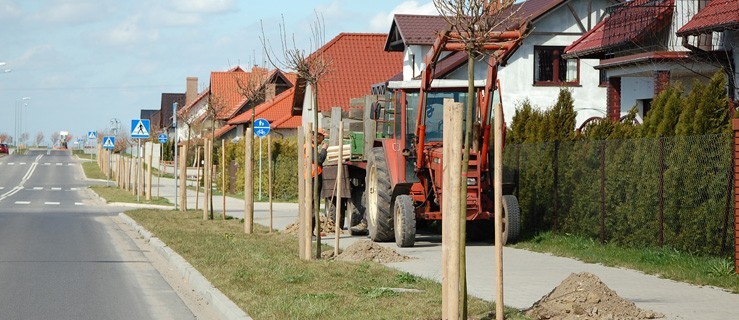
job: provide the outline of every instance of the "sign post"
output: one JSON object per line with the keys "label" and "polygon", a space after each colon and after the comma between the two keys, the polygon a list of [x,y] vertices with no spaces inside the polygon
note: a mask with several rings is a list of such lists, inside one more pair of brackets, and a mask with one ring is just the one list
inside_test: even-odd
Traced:
{"label": "sign post", "polygon": [[177,115],[178,103],[174,102],[172,106],[173,110],[173,118],[172,127],[174,130],[174,137],[173,141],[174,145],[174,164],[173,169],[174,167],[175,191],[174,201],[175,207],[175,211],[179,210],[178,209],[178,176],[177,172],[178,164],[178,141],[177,137],[178,137],[176,126],[177,126]]}
{"label": "sign post", "polygon": [[255,119],[254,126],[254,132],[256,136],[260,138],[259,143],[259,187],[258,197],[261,201],[262,197],[262,138],[266,137],[270,131],[270,122],[263,118]]}
{"label": "sign post", "polygon": [[[89,131],[87,135],[87,140],[90,141],[95,141],[95,145],[97,142],[97,132],[95,131]],[[93,154],[93,158],[95,158],[95,154]],[[98,155],[97,155],[98,157],[100,156]],[[83,149],[84,151],[84,148]]]}
{"label": "sign post", "polygon": [[[140,181],[141,179],[140,175],[141,159],[141,139],[146,139],[150,137],[150,120],[146,119],[133,119],[131,122],[131,137],[137,139],[138,144],[137,153],[137,164],[136,181],[138,185],[137,188],[142,188]],[[137,202],[140,202],[140,192],[136,192],[137,196]]]}
{"label": "sign post", "polygon": [[110,172],[107,172],[108,182],[107,180],[106,185],[107,187],[110,181],[111,161],[111,159],[113,154],[113,150],[115,146],[115,137],[113,136],[105,136],[103,139],[103,148],[109,151],[110,152],[110,156],[108,159],[108,171]]}

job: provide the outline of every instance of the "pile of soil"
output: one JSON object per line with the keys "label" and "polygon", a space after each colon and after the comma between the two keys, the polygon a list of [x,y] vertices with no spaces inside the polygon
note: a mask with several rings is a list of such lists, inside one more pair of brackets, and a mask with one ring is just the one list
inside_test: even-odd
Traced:
{"label": "pile of soil", "polygon": [[370,240],[360,240],[349,246],[335,258],[338,260],[358,262],[373,261],[381,263],[401,262],[411,258],[401,255],[394,250],[393,249],[384,247]]}
{"label": "pile of soil", "polygon": [[565,320],[576,319],[593,320],[597,319],[626,320],[636,320],[661,318],[665,315],[648,310],[639,309],[635,304],[620,297],[603,283],[597,276],[589,273],[572,274],[551,292],[535,303],[531,308],[526,310],[525,314],[533,319],[560,319]]}
{"label": "pile of soil", "polygon": [[[320,216],[321,228],[322,235],[335,234],[336,231],[334,222],[329,220],[324,216]],[[283,233],[290,234],[297,234],[299,226],[298,225],[298,220],[286,227],[283,231]],[[350,232],[347,230],[341,230],[342,234],[347,234]]]}

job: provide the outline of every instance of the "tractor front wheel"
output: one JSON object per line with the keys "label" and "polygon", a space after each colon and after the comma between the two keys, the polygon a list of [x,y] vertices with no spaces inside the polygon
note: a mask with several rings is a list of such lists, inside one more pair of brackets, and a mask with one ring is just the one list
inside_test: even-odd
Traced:
{"label": "tractor front wheel", "polygon": [[392,195],[389,174],[387,167],[386,158],[382,147],[374,147],[368,157],[366,182],[367,208],[367,223],[370,239],[377,242],[393,241],[393,217],[391,210]]}
{"label": "tractor front wheel", "polygon": [[394,226],[395,240],[398,247],[410,247],[414,246],[416,230],[416,220],[414,207],[412,198],[408,195],[400,195],[396,197],[394,204]]}

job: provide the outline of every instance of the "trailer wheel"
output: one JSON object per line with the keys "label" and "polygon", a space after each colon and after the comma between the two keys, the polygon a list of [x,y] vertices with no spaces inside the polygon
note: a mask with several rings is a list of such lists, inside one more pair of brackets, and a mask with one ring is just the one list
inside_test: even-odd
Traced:
{"label": "trailer wheel", "polygon": [[367,200],[367,222],[370,239],[377,242],[392,241],[394,236],[393,231],[393,219],[391,211],[391,205],[392,197],[389,176],[384,151],[382,147],[374,147],[368,157],[368,167],[366,188]]}
{"label": "trailer wheel", "polygon": [[520,219],[520,207],[517,198],[513,195],[503,195],[503,230],[502,239],[503,245],[517,241],[519,237],[521,228]]}
{"label": "trailer wheel", "polygon": [[346,211],[347,205],[347,199],[341,199],[341,220],[337,225],[336,220],[336,203],[335,197],[325,197],[326,205],[326,212],[325,214],[328,220],[332,222],[336,225],[343,229],[344,225]]}
{"label": "trailer wheel", "polygon": [[365,195],[364,185],[360,187],[353,187],[351,188],[352,220],[352,226],[359,224],[365,216],[366,209],[365,204],[366,200]]}
{"label": "trailer wheel", "polygon": [[412,198],[408,195],[400,195],[396,197],[394,204],[394,228],[395,240],[398,247],[413,247],[415,242],[416,226],[416,220],[414,207]]}

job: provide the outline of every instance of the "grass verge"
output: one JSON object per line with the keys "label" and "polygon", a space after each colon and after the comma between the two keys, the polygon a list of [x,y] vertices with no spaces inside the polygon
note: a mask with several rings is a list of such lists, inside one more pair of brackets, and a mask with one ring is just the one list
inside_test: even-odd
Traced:
{"label": "grass verge", "polygon": [[82,163],[82,167],[85,174],[88,179],[99,179],[104,180],[108,178],[105,175],[101,170],[98,165],[97,162],[93,161],[87,161]]}
{"label": "grass verge", "polygon": [[84,153],[84,150],[74,149],[76,150],[72,150],[72,154],[77,156],[78,158],[83,159],[87,159],[91,160],[94,159],[94,155],[92,154],[88,154]]}
{"label": "grass verge", "polygon": [[[377,263],[354,263],[330,260],[302,261],[297,256],[297,238],[293,235],[277,233],[269,234],[264,227],[256,226],[256,234],[248,235],[243,233],[243,224],[238,220],[223,220],[203,221],[201,212],[191,211],[184,214],[170,211],[150,210],[135,210],[126,213],[158,237],[187,260],[228,297],[255,319],[431,319],[440,318],[441,298],[441,288],[439,283],[385,267]],[[480,320],[494,309],[494,304],[470,297],[469,314]],[[527,319],[514,309],[507,309],[506,319]],[[390,288],[402,288],[419,289],[421,293],[397,293]]]}
{"label": "grass verge", "polygon": [[514,247],[533,251],[551,253],[555,255],[574,258],[589,263],[599,263],[607,266],[622,267],[637,270],[664,278],[699,285],[708,285],[723,288],[734,293],[739,293],[739,275],[735,273],[733,261],[723,258],[699,256],[680,252],[670,248],[626,248],[611,244],[602,245],[594,240],[574,235],[559,235],[547,232],[535,236],[532,240],[516,243]]}
{"label": "grass verge", "polygon": [[116,187],[104,186],[91,186],[90,189],[97,193],[101,197],[105,199],[109,202],[137,203],[149,204],[162,205],[172,205],[166,198],[158,197],[152,197],[152,200],[146,201],[145,197],[141,197],[141,201],[137,201],[136,195],[131,194],[131,192],[120,189]]}

